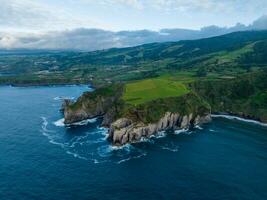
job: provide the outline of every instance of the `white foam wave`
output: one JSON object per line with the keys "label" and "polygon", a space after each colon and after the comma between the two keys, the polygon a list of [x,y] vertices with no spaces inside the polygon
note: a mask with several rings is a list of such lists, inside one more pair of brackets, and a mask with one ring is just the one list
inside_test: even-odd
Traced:
{"label": "white foam wave", "polygon": [[132,148],[134,147],[130,144],[125,144],[127,145],[119,146],[113,146],[109,145],[109,149],[112,151],[123,150],[130,151],[131,147]]}
{"label": "white foam wave", "polygon": [[41,117],[41,118],[43,121],[42,125],[42,129],[46,131],[47,129],[48,122],[46,118],[45,117]]}
{"label": "white foam wave", "polygon": [[67,126],[65,127],[74,126],[82,126],[86,125],[90,123],[95,123],[97,120],[97,118],[94,118],[85,120],[78,122],[77,122],[70,124],[64,124],[64,118],[60,119],[54,122],[54,125],[60,127],[62,127]]}
{"label": "white foam wave", "polygon": [[[63,143],[57,142],[50,138],[49,142],[52,144],[60,146],[63,148],[65,147],[65,144]],[[48,136],[48,138],[49,138],[49,137]]]}
{"label": "white foam wave", "polygon": [[103,145],[105,146],[101,146],[97,148],[97,153],[100,157],[105,158],[105,157],[109,157],[113,150],[111,146],[109,145]]}
{"label": "white foam wave", "polygon": [[89,160],[88,159],[84,157],[79,155],[79,154],[69,151],[66,151],[66,153],[73,156],[73,157],[85,160]]}
{"label": "white foam wave", "polygon": [[55,97],[54,100],[57,101],[66,99],[73,100],[76,98],[74,97],[69,97],[57,96],[59,97]]}
{"label": "white foam wave", "polygon": [[160,145],[161,149],[173,152],[177,152],[179,149],[179,145],[174,143],[175,142],[171,142],[169,143],[165,143],[165,144],[161,146]]}
{"label": "white foam wave", "polygon": [[97,127],[98,131],[96,132],[106,137],[103,138],[106,139],[108,138],[108,133],[107,135],[108,131],[108,128],[101,127]]}
{"label": "white foam wave", "polygon": [[[72,139],[69,143],[70,143],[70,147],[74,148],[77,145],[81,145],[81,146],[85,144],[96,144],[105,142],[107,137],[107,129],[98,128],[98,130],[94,132],[87,132],[87,134],[82,136],[77,136]],[[97,139],[91,140],[87,139],[88,135],[89,136],[93,134],[99,134],[105,137],[101,137]]]}
{"label": "white foam wave", "polygon": [[[136,148],[130,144],[122,146],[112,146],[106,141],[108,128],[98,127],[93,131],[89,131],[82,135],[75,135],[70,138],[65,138],[62,134],[58,134],[56,130],[52,131],[48,129],[49,123],[47,119],[43,116],[42,130],[42,134],[48,138],[49,143],[60,146],[65,152],[75,158],[85,160],[96,164],[108,162],[114,162],[119,164],[127,161],[132,159],[136,159],[144,156],[147,154],[144,151]],[[56,126],[64,127],[64,119],[61,119],[52,123]],[[79,122],[79,125],[88,123],[92,123],[96,121],[96,119],[92,119],[90,120],[84,120],[87,122]],[[166,133],[159,133],[158,137],[163,137]],[[87,148],[93,148],[89,154]]]}
{"label": "white foam wave", "polygon": [[99,164],[100,162],[96,159],[92,159],[92,160],[94,163],[95,164]]}
{"label": "white foam wave", "polygon": [[64,127],[65,126],[64,122],[64,118],[63,118],[61,119],[60,119],[54,122],[54,125],[60,127]]}
{"label": "white foam wave", "polygon": [[69,125],[81,126],[86,125],[90,123],[95,123],[97,120],[97,118],[91,118],[93,119],[82,120],[84,121],[76,122]]}
{"label": "white foam wave", "polygon": [[163,150],[167,150],[172,152],[176,152],[180,149],[178,148],[172,148],[163,146],[161,147]]}
{"label": "white foam wave", "polygon": [[190,135],[194,132],[192,131],[186,131],[182,133],[186,135]]}
{"label": "white foam wave", "polygon": [[[114,162],[111,160],[113,156],[113,158],[115,162],[119,164],[123,162],[125,162],[129,160],[139,158],[147,154],[142,150],[136,148],[130,144],[129,144],[122,146],[112,146],[108,144],[107,144],[100,146],[97,150],[97,155],[101,158],[97,160],[102,163],[105,162]],[[118,160],[119,158],[119,162]]]}
{"label": "white foam wave", "polygon": [[62,149],[65,145],[64,143],[56,142],[55,139],[56,136],[50,134],[56,133],[54,132],[56,131],[49,130],[47,129],[48,123],[47,119],[45,117],[41,117],[43,121],[42,126],[42,131],[41,131],[43,136],[47,137],[49,141],[49,143],[57,145],[62,147]]}
{"label": "white foam wave", "polygon": [[195,128],[201,130],[203,130],[203,128],[198,125],[196,125]]}
{"label": "white foam wave", "polygon": [[154,143],[154,140],[151,139],[155,138],[155,135],[151,135],[150,137],[143,137],[139,140],[141,141],[137,141],[134,143],[140,143],[144,142],[149,143]]}
{"label": "white foam wave", "polygon": [[128,161],[133,159],[137,159],[143,157],[147,155],[147,153],[143,153],[143,154],[137,156],[133,156],[125,159],[123,159],[117,162],[117,164],[120,164]]}
{"label": "white foam wave", "polygon": [[188,131],[188,129],[178,129],[180,130],[176,130],[175,129],[174,134],[178,135],[182,133],[184,133]]}
{"label": "white foam wave", "polygon": [[148,137],[142,137],[140,141],[141,142],[146,142],[153,143],[155,142],[151,139],[155,138],[158,139],[166,137],[167,133],[164,131],[161,131],[157,132],[158,133],[152,135]]}
{"label": "white foam wave", "polygon": [[52,133],[55,132],[47,129],[48,123],[47,118],[45,117],[41,117],[41,118],[43,121],[42,126],[41,126],[43,131]]}
{"label": "white foam wave", "polygon": [[155,136],[155,138],[162,138],[166,136],[166,132],[165,131],[162,131],[158,132]]}
{"label": "white foam wave", "polygon": [[228,115],[218,115],[212,114],[214,115],[210,115],[214,118],[224,118],[232,120],[236,120],[245,122],[249,123],[258,124],[256,125],[266,126],[267,128],[267,124],[265,123],[260,122],[255,120],[245,119],[240,117]]}

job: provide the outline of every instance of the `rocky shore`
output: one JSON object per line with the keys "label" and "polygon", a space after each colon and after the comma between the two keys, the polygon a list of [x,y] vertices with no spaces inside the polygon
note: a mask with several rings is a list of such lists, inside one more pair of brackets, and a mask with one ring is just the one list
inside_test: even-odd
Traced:
{"label": "rocky shore", "polygon": [[103,123],[106,123],[106,126],[110,124],[114,114],[116,111],[116,104],[119,100],[122,94],[123,89],[121,85],[116,85],[107,89],[105,88],[99,89],[93,92],[86,92],[75,102],[68,100],[64,100],[63,104],[61,109],[64,114],[65,124],[70,124],[84,120],[99,117],[104,115],[104,119]]}
{"label": "rocky shore", "polygon": [[119,146],[139,141],[143,138],[146,138],[157,133],[157,132],[169,130],[173,130],[186,129],[192,126],[195,126],[200,124],[209,122],[211,119],[210,113],[204,116],[197,115],[195,117],[193,113],[183,116],[178,113],[167,112],[157,123],[144,124],[143,122],[136,123],[126,118],[119,119],[111,124],[109,131],[109,139],[113,145],[117,145]]}
{"label": "rocky shore", "polygon": [[84,120],[102,116],[102,126],[109,128],[108,139],[114,145],[119,146],[140,141],[143,138],[149,137],[160,131],[186,129],[200,124],[209,122],[211,120],[210,107],[200,98],[196,94],[192,93],[177,97],[164,98],[138,105],[130,105],[123,101],[122,97],[123,87],[119,86],[114,86],[108,90],[102,89],[98,89],[93,92],[84,93],[76,102],[65,100],[62,106],[62,110],[64,114],[65,124],[70,124]]}

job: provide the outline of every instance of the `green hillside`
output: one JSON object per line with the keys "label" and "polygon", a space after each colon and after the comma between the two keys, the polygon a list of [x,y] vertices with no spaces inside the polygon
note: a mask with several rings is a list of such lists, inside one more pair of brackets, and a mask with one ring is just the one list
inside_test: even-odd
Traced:
{"label": "green hillside", "polygon": [[222,76],[227,77],[234,77],[239,74],[261,70],[267,66],[267,31],[249,31],[247,32],[238,32],[216,37],[197,40],[148,44],[135,47],[117,49],[113,49],[91,52],[61,52],[26,55],[4,55],[0,56],[0,83],[5,84],[53,84],[57,83],[61,84],[68,83],[84,83],[91,82],[98,86],[113,82],[135,80],[147,78],[151,78],[166,74],[190,72],[197,76],[218,77]]}
{"label": "green hillside", "polygon": [[213,112],[224,112],[236,114],[243,117],[257,119],[261,121],[267,122],[267,72],[261,71],[263,72],[257,72],[240,75],[233,79],[229,79],[226,81],[222,79],[212,80],[203,79],[192,83],[191,88],[200,96],[210,104]]}

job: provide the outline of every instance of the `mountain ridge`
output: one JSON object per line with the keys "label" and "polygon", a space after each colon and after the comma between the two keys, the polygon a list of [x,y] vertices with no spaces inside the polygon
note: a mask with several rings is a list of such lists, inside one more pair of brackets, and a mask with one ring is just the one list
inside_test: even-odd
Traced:
{"label": "mountain ridge", "polygon": [[196,40],[189,40],[174,42],[145,44],[140,46],[124,48],[115,48],[90,52],[58,52],[50,54],[30,55],[20,55],[15,58],[13,55],[6,55],[0,56],[0,75],[0,83],[5,84],[21,84],[34,83],[38,84],[75,83],[81,83],[90,82],[95,85],[104,84],[109,82],[124,81],[154,77],[166,73],[171,73],[183,70],[189,71],[194,74],[203,71],[209,74],[213,73],[230,76],[241,73],[258,68],[266,67],[267,62],[264,58],[266,55],[267,41],[267,31],[249,31],[245,32],[237,32],[215,37]]}

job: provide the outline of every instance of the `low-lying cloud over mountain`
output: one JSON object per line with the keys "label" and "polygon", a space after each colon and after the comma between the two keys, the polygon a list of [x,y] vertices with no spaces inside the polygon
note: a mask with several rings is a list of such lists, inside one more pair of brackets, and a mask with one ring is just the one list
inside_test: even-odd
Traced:
{"label": "low-lying cloud over mountain", "polygon": [[179,29],[163,29],[157,32],[155,31],[144,30],[134,31],[123,31],[115,32],[98,29],[88,29],[82,28],[65,31],[57,31],[42,33],[14,33],[12,34],[4,32],[0,32],[0,49],[44,49],[67,50],[75,50],[90,51],[118,47],[125,47],[138,45],[147,43],[186,40],[196,39],[215,36],[237,31],[254,30],[260,30],[267,29],[267,16],[263,16],[255,21],[250,25],[246,26],[242,24],[238,24],[235,26],[228,28],[213,26],[205,27],[199,30]]}

